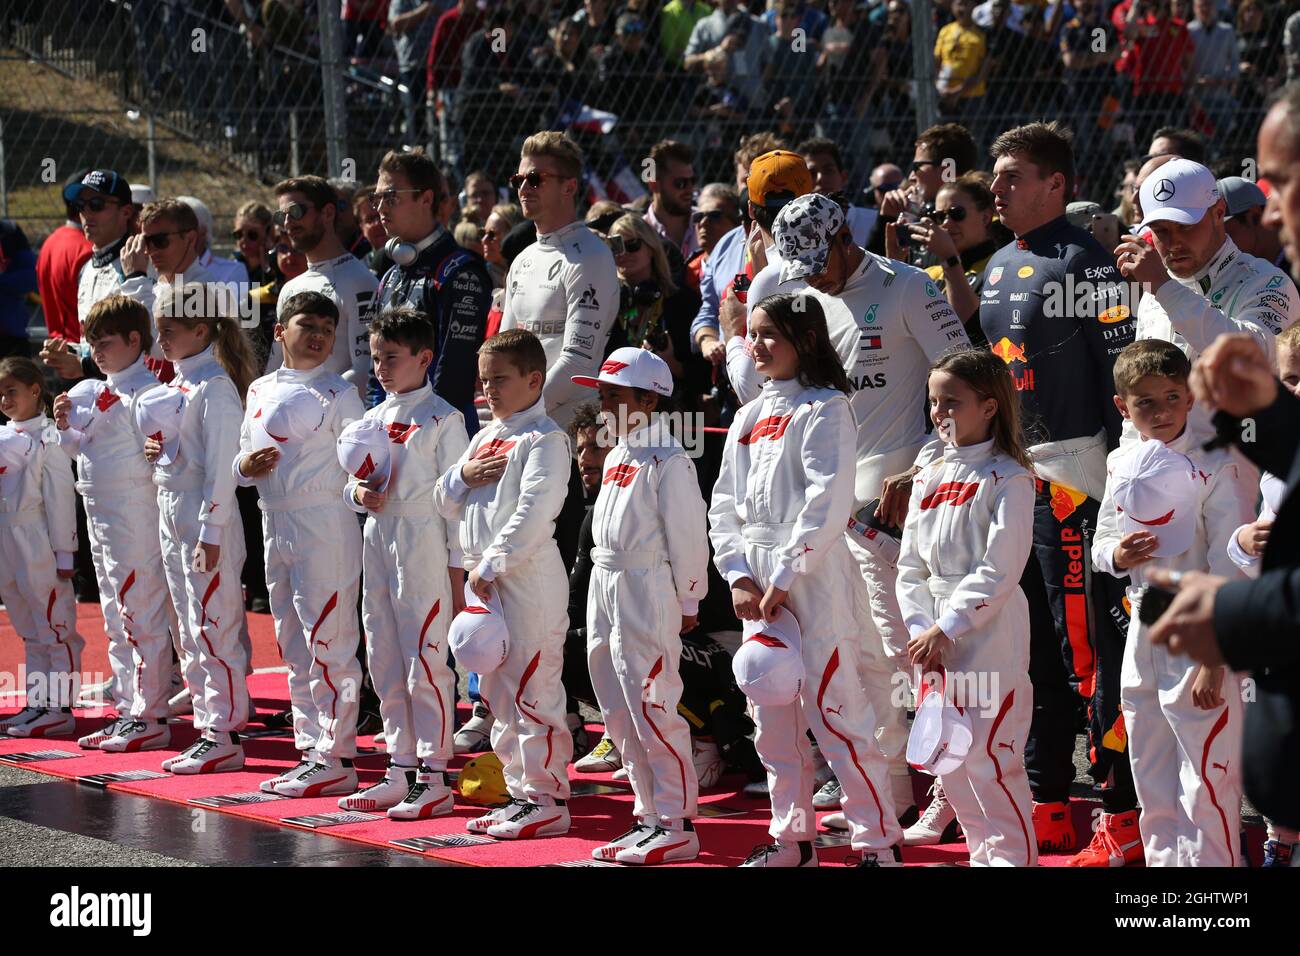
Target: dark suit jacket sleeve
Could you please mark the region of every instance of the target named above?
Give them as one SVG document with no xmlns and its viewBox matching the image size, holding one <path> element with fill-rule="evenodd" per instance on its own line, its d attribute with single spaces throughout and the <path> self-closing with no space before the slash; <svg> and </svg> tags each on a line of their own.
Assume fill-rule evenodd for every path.
<svg viewBox="0 0 1300 956">
<path fill-rule="evenodd" d="M 1214 423 L 1219 434 L 1230 437 L 1245 456 L 1260 467 L 1281 478 L 1289 476 L 1300 447 L 1300 401 L 1279 384 L 1277 397 L 1272 405 L 1250 417 L 1240 420 L 1220 412 L 1214 416 Z M 1245 424 L 1250 421 L 1254 422 L 1253 437 Z M 1247 442 L 1243 437 L 1254 438 Z"/>
</svg>

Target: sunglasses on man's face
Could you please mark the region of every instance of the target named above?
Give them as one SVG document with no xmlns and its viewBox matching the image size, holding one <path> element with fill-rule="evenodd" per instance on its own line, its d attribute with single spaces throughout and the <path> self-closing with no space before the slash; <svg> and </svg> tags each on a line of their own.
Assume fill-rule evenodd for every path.
<svg viewBox="0 0 1300 956">
<path fill-rule="evenodd" d="M 691 213 L 690 221 L 693 225 L 697 225 L 701 222 L 706 220 L 712 223 L 718 222 L 726 218 L 726 214 L 724 210 L 716 209 L 707 211 L 696 211 Z"/>
<path fill-rule="evenodd" d="M 151 249 L 158 250 L 165 250 L 170 244 L 170 237 L 183 235 L 192 230 L 174 230 L 176 231 L 162 232 L 144 235 L 145 244 Z"/>
<path fill-rule="evenodd" d="M 232 239 L 237 242 L 246 238 L 252 242 L 260 241 L 263 237 L 263 233 L 259 230 L 251 229 L 242 230 L 236 229 L 231 232 Z"/>
<path fill-rule="evenodd" d="M 300 221 L 306 214 L 310 206 L 296 202 L 291 204 L 284 210 L 278 210 L 274 212 L 272 216 L 273 222 L 276 226 L 284 226 L 287 220 Z"/>
<path fill-rule="evenodd" d="M 938 165 L 938 163 L 934 161 L 913 160 L 909 167 L 909 173 L 916 173 L 928 166 Z"/>
<path fill-rule="evenodd" d="M 562 179 L 567 177 L 552 173 L 533 170 L 525 174 L 517 174 L 510 177 L 509 182 L 514 191 L 521 191 L 524 185 L 534 189 L 539 188 L 545 179 Z"/>
<path fill-rule="evenodd" d="M 898 189 L 902 185 L 902 181 L 900 180 L 880 184 L 874 187 L 874 191 L 882 196 L 891 191 Z"/>
<path fill-rule="evenodd" d="M 675 190 L 680 190 L 695 186 L 697 179 L 694 175 L 687 177 L 678 177 L 671 180 L 670 183 Z"/>
<path fill-rule="evenodd" d="M 94 212 L 99 212 L 104 210 L 109 203 L 120 206 L 122 204 L 120 200 L 100 197 L 86 199 L 77 201 L 73 204 L 75 209 L 79 212 L 87 210 Z"/>
<path fill-rule="evenodd" d="M 483 234 L 483 240 L 491 242 L 496 241 L 498 237 L 497 231 L 493 229 L 486 229 Z"/>
</svg>

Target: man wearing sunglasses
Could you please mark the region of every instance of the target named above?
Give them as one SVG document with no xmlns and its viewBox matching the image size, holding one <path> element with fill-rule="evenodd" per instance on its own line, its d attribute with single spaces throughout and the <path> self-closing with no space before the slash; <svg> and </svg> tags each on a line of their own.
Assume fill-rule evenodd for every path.
<svg viewBox="0 0 1300 956">
<path fill-rule="evenodd" d="M 307 261 L 307 271 L 285 282 L 277 301 L 283 304 L 302 292 L 318 292 L 331 299 L 339 309 L 339 319 L 332 351 L 321 367 L 354 384 L 363 398 L 370 375 L 369 323 L 375 303 L 378 281 L 366 265 L 345 247 L 338 228 L 337 216 L 342 200 L 329 182 L 318 176 L 304 176 L 283 180 L 275 186 L 277 208 L 272 217 L 294 251 L 303 254 Z M 283 364 L 283 351 L 280 341 L 273 341 L 266 371 L 268 375 Z"/>
<path fill-rule="evenodd" d="M 151 310 L 159 292 L 170 285 L 199 283 L 215 285 L 219 280 L 199 263 L 201 227 L 197 216 L 191 207 L 177 199 L 163 199 L 146 204 L 140 214 L 140 232 L 128 238 L 122 250 L 121 261 L 128 280 L 143 280 L 125 293 Z"/>
<path fill-rule="evenodd" d="M 933 203 L 938 191 L 944 184 L 977 167 L 978 151 L 970 132 L 960 124 L 946 123 L 927 128 L 915 141 L 914 158 L 909 167 L 906 183 L 901 187 L 885 194 L 880 203 L 880 214 L 868 248 L 873 252 L 884 255 L 884 223 L 897 221 L 899 215 L 911 205 Z"/>
<path fill-rule="evenodd" d="M 740 223 L 739 199 L 735 191 L 728 183 L 710 183 L 701 191 L 697 209 L 690 214 L 691 227 L 696 236 L 699 251 L 687 262 L 686 273 L 690 284 L 698 291 L 701 287 L 702 273 L 710 255 L 723 237 Z"/>
<path fill-rule="evenodd" d="M 376 312 L 406 306 L 424 313 L 433 327 L 438 351 L 429 371 L 429 381 L 438 395 L 463 413 L 469 435 L 478 431 L 478 420 L 474 405 L 474 392 L 477 375 L 477 350 L 485 338 L 488 314 L 492 301 L 492 282 L 484 262 L 479 256 L 460 247 L 437 217 L 450 192 L 437 164 L 421 150 L 393 151 L 386 154 L 380 162 L 373 200 L 389 240 L 384 249 L 395 263 L 381 281 Z M 373 377 L 369 404 L 378 404 L 384 396 Z"/>
<path fill-rule="evenodd" d="M 671 140 L 662 140 L 650 149 L 649 178 L 645 185 L 653 197 L 645 215 L 646 222 L 664 239 L 667 246 L 676 247 L 684 260 L 689 260 L 699 248 L 698 239 L 690 222 L 691 211 L 696 185 L 696 177 L 693 165 L 694 151 L 686 144 Z"/>
<path fill-rule="evenodd" d="M 510 178 L 525 216 L 537 226 L 537 241 L 517 256 L 506 278 L 501 329 L 522 328 L 538 336 L 547 354 L 547 375 L 543 393 L 548 415 L 565 429 L 579 405 L 591 396 L 583 387 L 572 384 L 573 375 L 595 378 L 605 355 L 605 347 L 619 307 L 619 282 L 611 249 L 576 215 L 576 200 L 584 158 L 578 146 L 561 132 L 541 132 L 529 137 L 523 145 L 518 174 Z"/>
</svg>

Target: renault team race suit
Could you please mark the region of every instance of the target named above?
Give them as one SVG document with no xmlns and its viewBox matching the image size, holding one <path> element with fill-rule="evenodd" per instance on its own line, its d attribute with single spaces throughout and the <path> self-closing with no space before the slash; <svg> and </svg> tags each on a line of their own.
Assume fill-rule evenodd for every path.
<svg viewBox="0 0 1300 956">
<path fill-rule="evenodd" d="M 1020 394 L 1023 426 L 1032 437 L 1036 476 L 1033 555 L 1021 581 L 1030 606 L 1031 636 L 1030 675 L 1034 693 L 1034 716 L 1024 755 L 1034 799 L 1039 803 L 1065 802 L 1074 777 L 1073 748 L 1084 705 L 1088 705 L 1091 774 L 1099 784 L 1111 783 L 1102 793 L 1105 812 L 1120 813 L 1136 808 L 1119 699 L 1119 674 L 1129 617 L 1124 598 L 1124 581 L 1094 573 L 1089 557 L 1105 480 L 1105 452 L 1118 444 L 1121 420 L 1114 403 L 1113 364 L 1118 353 L 1134 339 L 1134 321 L 1122 295 L 1121 278 L 1112 257 L 1086 230 L 1074 226 L 1062 215 L 1003 247 L 988 260 L 978 319 L 994 353 L 1007 364 Z M 1077 475 L 1073 485 L 1051 480 L 1048 475 Z"/>
</svg>

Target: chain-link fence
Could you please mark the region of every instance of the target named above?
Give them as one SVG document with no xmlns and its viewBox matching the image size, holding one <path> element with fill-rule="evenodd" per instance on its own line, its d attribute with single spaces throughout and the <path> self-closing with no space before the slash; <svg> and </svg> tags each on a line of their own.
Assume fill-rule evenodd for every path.
<svg viewBox="0 0 1300 956">
<path fill-rule="evenodd" d="M 817 134 L 837 140 L 854 170 L 850 186 L 862 188 L 873 165 L 890 160 L 906 168 L 917 131 L 939 119 L 966 124 L 984 152 L 998 131 L 1033 118 L 1063 118 L 1077 130 L 1081 193 L 1109 207 L 1126 159 L 1141 156 L 1159 126 L 1189 126 L 1204 133 L 1214 156 L 1234 162 L 1251 152 L 1267 92 L 1282 81 L 1286 65 L 1278 37 L 1297 0 L 1266 7 L 1253 0 L 1205 4 L 1219 17 L 1214 29 L 1164 21 L 1169 0 L 1143 0 L 1131 16 L 1129 0 L 1114 8 L 1098 0 L 972 4 L 964 0 L 766 0 L 747 9 L 734 0 L 711 6 L 687 0 L 520 0 L 516 3 L 425 0 L 5 0 L 0 21 L 0 213 L 21 223 L 34 243 L 63 219 L 57 186 L 78 167 L 112 167 L 158 194 L 192 194 L 206 200 L 220 224 L 216 245 L 228 243 L 226 228 L 241 201 L 268 198 L 269 183 L 296 172 L 324 172 L 370 181 L 381 153 L 399 144 L 425 145 L 459 182 L 477 168 L 501 183 L 514 167 L 522 138 L 537 129 L 566 129 L 589 155 L 589 195 L 631 200 L 643 192 L 638 163 L 657 139 L 676 138 L 695 147 L 697 181 L 733 181 L 732 154 L 742 134 L 771 129 L 792 144 Z"/>
</svg>

